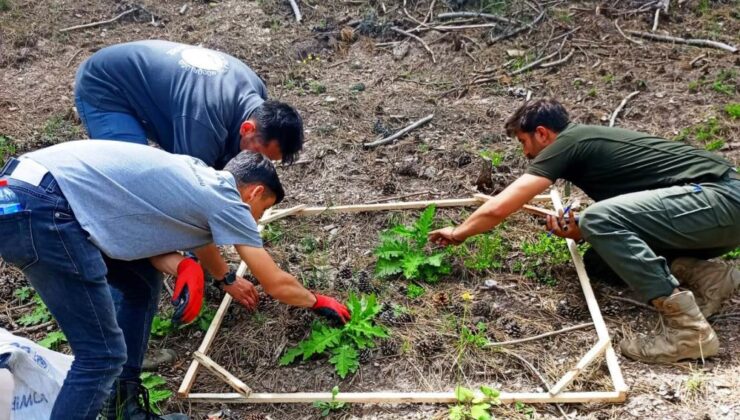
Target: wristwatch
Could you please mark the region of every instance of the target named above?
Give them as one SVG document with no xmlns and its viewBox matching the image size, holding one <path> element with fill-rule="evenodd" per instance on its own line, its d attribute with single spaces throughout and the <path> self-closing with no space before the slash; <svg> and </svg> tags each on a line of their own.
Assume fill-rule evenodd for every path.
<svg viewBox="0 0 740 420">
<path fill-rule="evenodd" d="M 234 270 L 230 270 L 224 277 L 224 278 L 220 280 L 214 279 L 213 281 L 216 286 L 220 289 L 223 290 L 224 286 L 228 286 L 234 284 L 236 281 L 236 273 Z"/>
</svg>

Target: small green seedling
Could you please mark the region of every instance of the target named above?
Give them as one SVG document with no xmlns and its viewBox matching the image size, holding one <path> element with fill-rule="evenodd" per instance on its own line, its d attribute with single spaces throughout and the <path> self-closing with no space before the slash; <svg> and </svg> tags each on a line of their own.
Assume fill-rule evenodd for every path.
<svg viewBox="0 0 740 420">
<path fill-rule="evenodd" d="M 172 395 L 172 391 L 160 388 L 161 385 L 165 385 L 166 381 L 161 376 L 155 375 L 149 372 L 143 372 L 140 377 L 143 386 L 147 389 L 149 396 L 149 409 L 156 414 L 161 414 L 161 411 L 158 406 L 159 403 L 168 400 Z M 141 403 L 143 406 L 144 402 L 142 399 Z"/>
<path fill-rule="evenodd" d="M 727 115 L 733 120 L 740 119 L 740 103 L 730 103 L 726 105 L 724 109 Z"/>
<path fill-rule="evenodd" d="M 490 411 L 491 407 L 500 404 L 500 391 L 487 386 L 480 386 L 480 395 L 476 395 L 474 391 L 470 389 L 460 386 L 456 386 L 455 393 L 457 404 L 449 408 L 448 416 L 449 420 L 491 420 L 493 417 Z"/>
<path fill-rule="evenodd" d="M 426 290 L 421 286 L 418 285 L 414 283 L 409 283 L 406 294 L 408 298 L 412 299 L 416 299 L 424 294 Z"/>
<path fill-rule="evenodd" d="M 469 345 L 473 345 L 479 348 L 483 348 L 490 342 L 486 336 L 487 327 L 484 322 L 477 323 L 475 328 L 475 332 L 471 331 L 468 327 L 463 325 L 460 332 L 459 343 L 459 347 L 462 349 Z"/>
<path fill-rule="evenodd" d="M 59 331 L 52 331 L 46 335 L 43 339 L 38 342 L 40 346 L 50 349 L 55 350 L 63 343 L 67 342 L 67 339 L 63 332 Z"/>
<path fill-rule="evenodd" d="M 27 286 L 25 286 L 18 289 L 13 292 L 13 296 L 17 298 L 19 302 L 24 302 L 29 299 L 34 292 L 32 288 Z"/>
<path fill-rule="evenodd" d="M 336 401 L 336 397 L 339 392 L 339 388 L 335 385 L 331 391 L 332 397 L 331 401 L 314 401 L 312 406 L 321 410 L 321 416 L 324 417 L 328 416 L 331 412 L 336 411 L 343 409 L 346 405 L 346 403 Z"/>
<path fill-rule="evenodd" d="M 33 301 L 35 305 L 31 313 L 25 315 L 18 320 L 18 324 L 25 326 L 37 325 L 51 320 L 52 316 L 47 307 L 41 299 L 38 294 L 33 294 Z"/>
<path fill-rule="evenodd" d="M 515 410 L 530 419 L 534 418 L 536 411 L 533 407 L 519 401 L 516 401 L 514 405 L 515 406 Z"/>
<path fill-rule="evenodd" d="M 490 150 L 483 150 L 479 152 L 479 156 L 484 159 L 490 161 L 493 167 L 498 167 L 503 163 L 504 157 L 503 153 L 498 152 Z"/>
<path fill-rule="evenodd" d="M 740 247 L 738 247 L 722 256 L 723 259 L 729 260 L 740 259 Z"/>
</svg>

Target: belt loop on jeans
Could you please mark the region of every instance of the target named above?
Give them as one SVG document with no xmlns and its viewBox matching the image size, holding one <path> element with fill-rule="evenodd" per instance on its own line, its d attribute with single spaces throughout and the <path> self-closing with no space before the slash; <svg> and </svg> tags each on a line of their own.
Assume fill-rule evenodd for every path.
<svg viewBox="0 0 740 420">
<path fill-rule="evenodd" d="M 12 157 L 10 157 L 6 162 L 3 167 L 0 171 L 0 176 L 3 176 L 10 175 L 14 170 L 17 166 L 19 162 L 20 161 Z"/>
</svg>

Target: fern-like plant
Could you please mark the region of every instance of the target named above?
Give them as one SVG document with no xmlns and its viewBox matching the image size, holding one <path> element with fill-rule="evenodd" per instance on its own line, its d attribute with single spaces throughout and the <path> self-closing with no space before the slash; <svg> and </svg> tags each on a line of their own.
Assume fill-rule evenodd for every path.
<svg viewBox="0 0 740 420">
<path fill-rule="evenodd" d="M 330 355 L 329 362 L 334 365 L 337 373 L 341 378 L 345 378 L 349 373 L 354 373 L 359 366 L 359 350 L 375 347 L 375 338 L 383 338 L 388 337 L 387 331 L 381 326 L 374 324 L 374 317 L 382 310 L 374 295 L 360 298 L 351 293 L 348 300 L 348 305 L 351 315 L 351 320 L 340 328 L 331 327 L 320 321 L 314 323 L 311 334 L 307 339 L 300 342 L 297 346 L 287 350 L 279 361 L 279 365 L 287 365 L 292 363 L 300 356 L 304 361 L 316 355 Z"/>
<path fill-rule="evenodd" d="M 386 278 L 402 274 L 407 280 L 422 280 L 429 283 L 435 283 L 444 275 L 450 273 L 451 267 L 447 259 L 447 251 L 429 251 L 425 250 L 428 240 L 428 235 L 433 226 L 435 211 L 435 205 L 427 207 L 416 222 L 409 226 L 397 225 L 381 233 L 380 238 L 380 245 L 374 250 L 377 257 L 376 273 L 379 277 Z"/>
</svg>

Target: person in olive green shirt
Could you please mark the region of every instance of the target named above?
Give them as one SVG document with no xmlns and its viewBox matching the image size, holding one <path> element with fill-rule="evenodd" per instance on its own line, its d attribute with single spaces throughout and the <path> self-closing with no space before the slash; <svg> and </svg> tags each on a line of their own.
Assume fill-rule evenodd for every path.
<svg viewBox="0 0 740 420">
<path fill-rule="evenodd" d="M 740 272 L 731 266 L 706 260 L 730 251 L 740 244 L 740 176 L 731 163 L 712 153 L 684 144 L 629 130 L 571 123 L 564 107 L 555 100 L 540 100 L 526 103 L 505 123 L 508 134 L 517 137 L 531 163 L 523 175 L 477 210 L 459 226 L 441 229 L 430 233 L 430 241 L 442 245 L 459 244 L 469 237 L 490 230 L 560 178 L 571 181 L 595 201 L 577 218 L 571 213 L 567 224 L 562 216 L 548 218 L 548 228 L 561 237 L 588 241 L 605 262 L 646 302 L 652 303 L 664 318 L 665 329 L 651 336 L 627 339 L 621 342 L 622 354 L 630 358 L 646 362 L 672 363 L 679 360 L 704 358 L 718 354 L 719 340 L 706 319 L 715 313 L 740 284 Z"/>
</svg>

